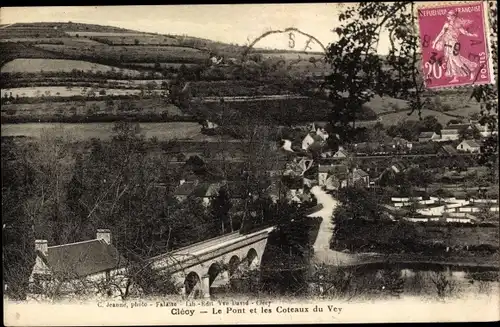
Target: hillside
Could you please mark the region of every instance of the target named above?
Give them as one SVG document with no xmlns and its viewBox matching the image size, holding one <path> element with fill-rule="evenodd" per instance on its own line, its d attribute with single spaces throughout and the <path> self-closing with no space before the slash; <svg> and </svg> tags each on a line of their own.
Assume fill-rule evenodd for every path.
<svg viewBox="0 0 500 327">
<path fill-rule="evenodd" d="M 81 107 L 77 101 L 100 101 L 133 98 L 140 109 L 154 113 L 158 104 L 152 105 L 146 99 L 163 96 L 167 82 L 181 77 L 190 82 L 189 92 L 195 97 L 201 97 L 269 95 L 303 93 L 311 87 L 301 83 L 307 76 L 319 82 L 330 70 L 321 53 L 308 53 L 285 50 L 253 49 L 243 61 L 242 54 L 246 47 L 191 36 L 149 33 L 116 27 L 69 22 L 23 23 L 1 26 L 0 31 L 0 55 L 2 96 L 9 96 L 16 101 L 8 101 L 10 118 L 16 117 L 17 112 L 26 112 L 24 108 L 26 104 L 67 102 L 68 108 Z M 442 122 L 455 118 L 466 118 L 471 112 L 479 112 L 478 104 L 457 92 L 434 104 L 434 111 Z M 366 120 L 376 114 L 385 122 L 407 118 L 407 101 L 385 97 L 376 97 L 366 104 L 367 111 Z M 308 116 L 323 119 L 328 109 L 327 105 L 316 107 L 317 103 L 312 99 L 296 104 L 287 100 L 266 102 L 272 112 L 286 109 L 280 117 L 292 115 L 301 108 L 306 110 Z M 38 112 L 38 119 L 49 119 L 42 114 L 52 117 L 58 113 L 43 105 L 46 111 Z M 247 105 L 238 104 L 237 112 L 253 108 L 254 103 Z M 113 111 L 110 106 L 103 106 L 100 112 Z M 436 98 L 436 94 L 429 94 L 432 99 Z M 60 111 L 60 104 L 53 107 Z M 195 111 L 206 111 L 198 107 Z M 6 113 L 2 108 L 3 120 Z M 215 56 L 218 62 L 211 62 Z M 264 113 L 266 108 L 259 108 Z"/>
</svg>

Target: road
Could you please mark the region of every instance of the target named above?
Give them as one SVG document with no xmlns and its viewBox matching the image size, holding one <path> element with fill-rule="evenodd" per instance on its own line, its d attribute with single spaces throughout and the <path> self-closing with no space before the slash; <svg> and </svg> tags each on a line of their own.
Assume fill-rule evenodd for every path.
<svg viewBox="0 0 500 327">
<path fill-rule="evenodd" d="M 330 249 L 330 242 L 334 225 L 332 222 L 332 215 L 334 210 L 338 204 L 338 201 L 318 186 L 314 186 L 311 190 L 311 193 L 316 197 L 318 204 L 323 204 L 323 209 L 313 214 L 309 215 L 309 217 L 321 217 L 323 220 L 320 225 L 318 235 L 313 246 L 315 254 L 314 261 L 321 263 L 339 266 L 346 266 L 360 263 L 360 255 L 342 253 L 344 252 L 335 251 Z"/>
</svg>

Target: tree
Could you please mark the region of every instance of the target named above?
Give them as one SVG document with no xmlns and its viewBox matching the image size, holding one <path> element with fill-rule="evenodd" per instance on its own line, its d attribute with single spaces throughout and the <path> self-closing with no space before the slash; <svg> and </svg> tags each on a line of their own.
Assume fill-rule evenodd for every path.
<svg viewBox="0 0 500 327">
<path fill-rule="evenodd" d="M 34 222 L 31 216 L 27 214 L 25 206 L 32 192 L 33 172 L 27 163 L 21 149 L 12 143 L 10 146 L 2 143 L 2 225 L 2 253 L 4 277 L 4 288 L 6 284 L 8 289 L 4 290 L 6 295 L 15 300 L 22 300 L 26 299 L 29 285 L 29 280 L 35 261 L 35 247 Z M 4 146 L 9 148 L 7 153 L 4 152 Z"/>
<path fill-rule="evenodd" d="M 370 99 L 372 94 L 386 95 L 409 100 L 410 114 L 417 110 L 419 117 L 426 102 L 421 100 L 424 89 L 424 78 L 420 72 L 419 36 L 416 29 L 417 21 L 415 6 L 415 1 L 397 1 L 390 3 L 360 3 L 349 6 L 339 14 L 339 20 L 343 24 L 334 31 L 339 35 L 339 40 L 328 47 L 327 60 L 332 66 L 333 72 L 325 81 L 325 88 L 329 89 L 331 99 L 334 103 L 333 120 L 340 122 L 339 125 L 346 126 L 350 123 L 354 124 L 356 116 L 353 107 L 359 107 L 363 103 Z M 498 113 L 497 88 L 498 82 L 493 85 L 481 85 L 473 87 L 471 97 L 476 99 L 481 105 L 483 116 L 493 116 Z M 488 2 L 491 33 L 495 41 L 497 32 L 497 6 L 495 2 Z M 377 49 L 381 35 L 381 31 L 386 31 L 389 36 L 390 47 L 388 56 L 378 56 Z M 497 43 L 493 41 L 491 52 L 496 72 L 498 68 L 496 64 L 498 60 Z M 491 130 L 497 130 L 497 121 L 491 123 Z"/>
<path fill-rule="evenodd" d="M 427 189 L 428 185 L 432 183 L 433 181 L 433 177 L 431 173 L 427 170 L 424 170 L 417 167 L 412 167 L 405 172 L 405 177 L 408 184 L 413 186 L 422 187 L 426 189 Z"/>
<path fill-rule="evenodd" d="M 229 231 L 232 232 L 233 230 L 233 223 L 231 218 L 229 212 L 232 206 L 227 189 L 225 187 L 221 187 L 216 197 L 212 200 L 211 205 L 211 213 L 214 220 L 220 222 L 221 230 L 221 234 L 226 233 L 227 224 L 229 224 Z"/>
<path fill-rule="evenodd" d="M 459 139 L 460 141 L 464 140 L 473 139 L 479 139 L 481 138 L 481 134 L 477 127 L 474 125 L 469 126 L 471 127 L 464 127 L 460 129 L 458 133 L 459 135 Z"/>
<path fill-rule="evenodd" d="M 437 134 L 441 134 L 442 125 L 439 122 L 435 116 L 429 115 L 431 116 L 428 116 L 424 117 L 421 123 L 421 131 L 431 131 L 437 133 Z"/>
</svg>

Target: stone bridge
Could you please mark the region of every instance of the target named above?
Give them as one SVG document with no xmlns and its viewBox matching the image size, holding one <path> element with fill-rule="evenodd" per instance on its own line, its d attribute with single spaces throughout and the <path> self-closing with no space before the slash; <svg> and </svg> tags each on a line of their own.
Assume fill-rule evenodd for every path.
<svg viewBox="0 0 500 327">
<path fill-rule="evenodd" d="M 244 235 L 237 232 L 210 239 L 151 258 L 151 267 L 156 270 L 169 272 L 175 281 L 183 285 L 181 292 L 189 298 L 198 297 L 210 297 L 210 288 L 222 284 L 228 284 L 230 280 L 236 273 L 247 270 L 258 269 L 267 243 L 269 233 L 275 228 L 270 227 Z"/>
</svg>

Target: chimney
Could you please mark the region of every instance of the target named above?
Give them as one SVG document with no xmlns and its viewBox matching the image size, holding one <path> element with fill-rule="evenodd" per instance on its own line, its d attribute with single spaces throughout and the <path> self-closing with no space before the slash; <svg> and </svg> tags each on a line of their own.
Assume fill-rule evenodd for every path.
<svg viewBox="0 0 500 327">
<path fill-rule="evenodd" d="M 96 239 L 100 240 L 104 240 L 106 243 L 111 244 L 111 233 L 109 229 L 98 229 L 96 235 Z"/>
<path fill-rule="evenodd" d="M 44 256 L 48 256 L 48 244 L 47 240 L 35 240 L 35 249 L 36 251 L 40 251 Z"/>
</svg>

